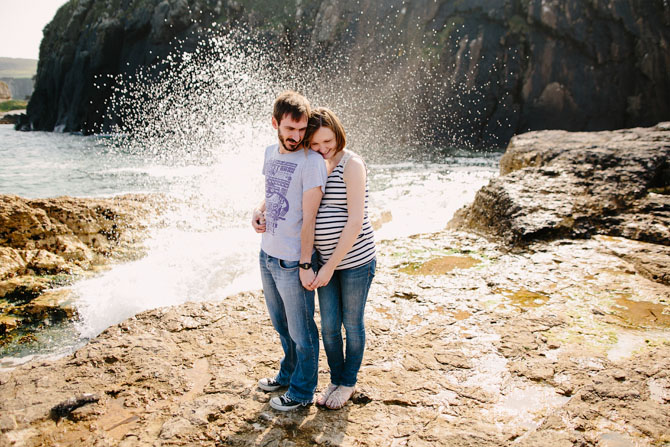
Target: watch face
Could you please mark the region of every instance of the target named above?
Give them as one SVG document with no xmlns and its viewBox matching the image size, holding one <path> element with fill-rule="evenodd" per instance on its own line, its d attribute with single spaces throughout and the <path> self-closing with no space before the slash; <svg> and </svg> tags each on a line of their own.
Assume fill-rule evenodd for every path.
<svg viewBox="0 0 670 447">
<path fill-rule="evenodd" d="M 304 269 L 306 270 L 311 268 L 311 263 L 301 263 L 303 264 L 299 264 L 300 268 Z"/>
</svg>

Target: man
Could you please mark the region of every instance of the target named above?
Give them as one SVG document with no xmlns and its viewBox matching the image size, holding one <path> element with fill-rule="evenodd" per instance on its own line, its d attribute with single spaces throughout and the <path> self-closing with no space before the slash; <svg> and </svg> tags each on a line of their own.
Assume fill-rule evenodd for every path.
<svg viewBox="0 0 670 447">
<path fill-rule="evenodd" d="M 263 233 L 260 256 L 260 266 L 265 299 L 272 323 L 279 335 L 284 353 L 278 374 L 273 378 L 262 378 L 258 384 L 261 389 L 271 392 L 288 385 L 286 393 L 270 400 L 270 406 L 281 411 L 287 411 L 311 404 L 317 383 L 318 371 L 319 337 L 314 318 L 314 289 L 309 287 L 315 276 L 316 258 L 313 247 L 315 219 L 325 187 L 327 175 L 324 161 L 320 155 L 303 147 L 301 143 L 306 130 L 310 109 L 308 100 L 292 90 L 279 95 L 274 102 L 272 124 L 277 131 L 279 143 L 266 147 L 263 171 L 265 178 L 265 198 L 258 209 L 254 210 L 252 224 L 256 232 Z"/>
</svg>

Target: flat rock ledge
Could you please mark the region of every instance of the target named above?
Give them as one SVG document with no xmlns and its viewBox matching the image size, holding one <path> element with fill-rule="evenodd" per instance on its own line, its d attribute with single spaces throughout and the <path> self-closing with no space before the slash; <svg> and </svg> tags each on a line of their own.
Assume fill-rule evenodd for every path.
<svg viewBox="0 0 670 447">
<path fill-rule="evenodd" d="M 0 374 L 0 445 L 119 446 L 446 446 L 592 446 L 615 445 L 654 446 L 670 444 L 670 314 L 670 287 L 637 275 L 631 263 L 613 254 L 612 246 L 640 243 L 610 236 L 529 245 L 523 253 L 511 253 L 502 246 L 473 234 L 448 231 L 381 242 L 377 273 L 366 308 L 367 346 L 356 397 L 338 412 L 313 406 L 290 413 L 278 413 L 268 406 L 271 395 L 256 388 L 257 379 L 275 374 L 281 349 L 267 315 L 261 291 L 243 293 L 212 302 L 193 303 L 145 312 L 109 329 L 70 356 L 55 360 L 34 362 Z M 319 390 L 328 384 L 327 365 L 322 351 L 320 361 Z"/>
<path fill-rule="evenodd" d="M 112 262 L 141 256 L 141 243 L 144 238 L 149 216 L 156 216 L 156 198 L 142 195 L 131 195 L 102 199 L 91 199 L 64 197 L 31 200 L 11 195 L 0 195 L 0 311 L 0 345 L 8 343 L 15 332 L 46 321 L 54 322 L 75 317 L 75 308 L 68 304 L 69 296 L 67 292 L 53 290 L 76 279 L 99 270 Z"/>
<path fill-rule="evenodd" d="M 622 237 L 648 243 L 637 253 L 627 253 L 628 258 L 635 260 L 639 271 L 654 280 L 670 285 L 670 121 L 652 127 L 600 132 L 539 131 L 514 136 L 500 162 L 500 175 L 479 191 L 473 203 L 458 211 L 449 224 L 449 228 L 472 231 L 502 239 L 509 246 L 519 248 L 536 241 L 547 241 L 565 238 L 586 238 L 597 234 Z"/>
</svg>

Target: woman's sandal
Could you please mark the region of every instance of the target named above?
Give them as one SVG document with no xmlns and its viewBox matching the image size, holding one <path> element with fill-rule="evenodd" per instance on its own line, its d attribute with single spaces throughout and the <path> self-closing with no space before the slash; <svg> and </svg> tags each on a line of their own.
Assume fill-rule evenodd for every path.
<svg viewBox="0 0 670 447">
<path fill-rule="evenodd" d="M 316 404 L 320 406 L 325 406 L 327 401 L 329 397 L 338 387 L 339 386 L 332 384 L 334 383 L 330 383 L 326 389 L 317 397 Z"/>
<path fill-rule="evenodd" d="M 334 410 L 341 409 L 352 396 L 355 392 L 355 387 L 338 386 L 337 389 L 332 392 L 328 398 L 326 403 L 326 407 Z"/>
</svg>

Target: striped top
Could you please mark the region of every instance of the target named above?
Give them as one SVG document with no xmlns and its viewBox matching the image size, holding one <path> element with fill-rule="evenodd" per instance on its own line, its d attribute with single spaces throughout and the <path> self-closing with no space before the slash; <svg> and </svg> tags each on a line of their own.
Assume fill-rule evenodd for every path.
<svg viewBox="0 0 670 447">
<path fill-rule="evenodd" d="M 345 149 L 345 153 L 338 164 L 328 176 L 324 195 L 321 201 L 316 220 L 314 244 L 319 254 L 320 262 L 324 265 L 333 253 L 336 247 L 343 229 L 348 219 L 346 185 L 343 179 L 343 174 L 347 161 L 355 154 Z M 348 269 L 364 265 L 369 262 L 375 257 L 376 251 L 372 226 L 368 214 L 368 185 L 366 177 L 366 184 L 364 218 L 361 231 L 349 252 L 345 256 L 335 270 Z"/>
</svg>

